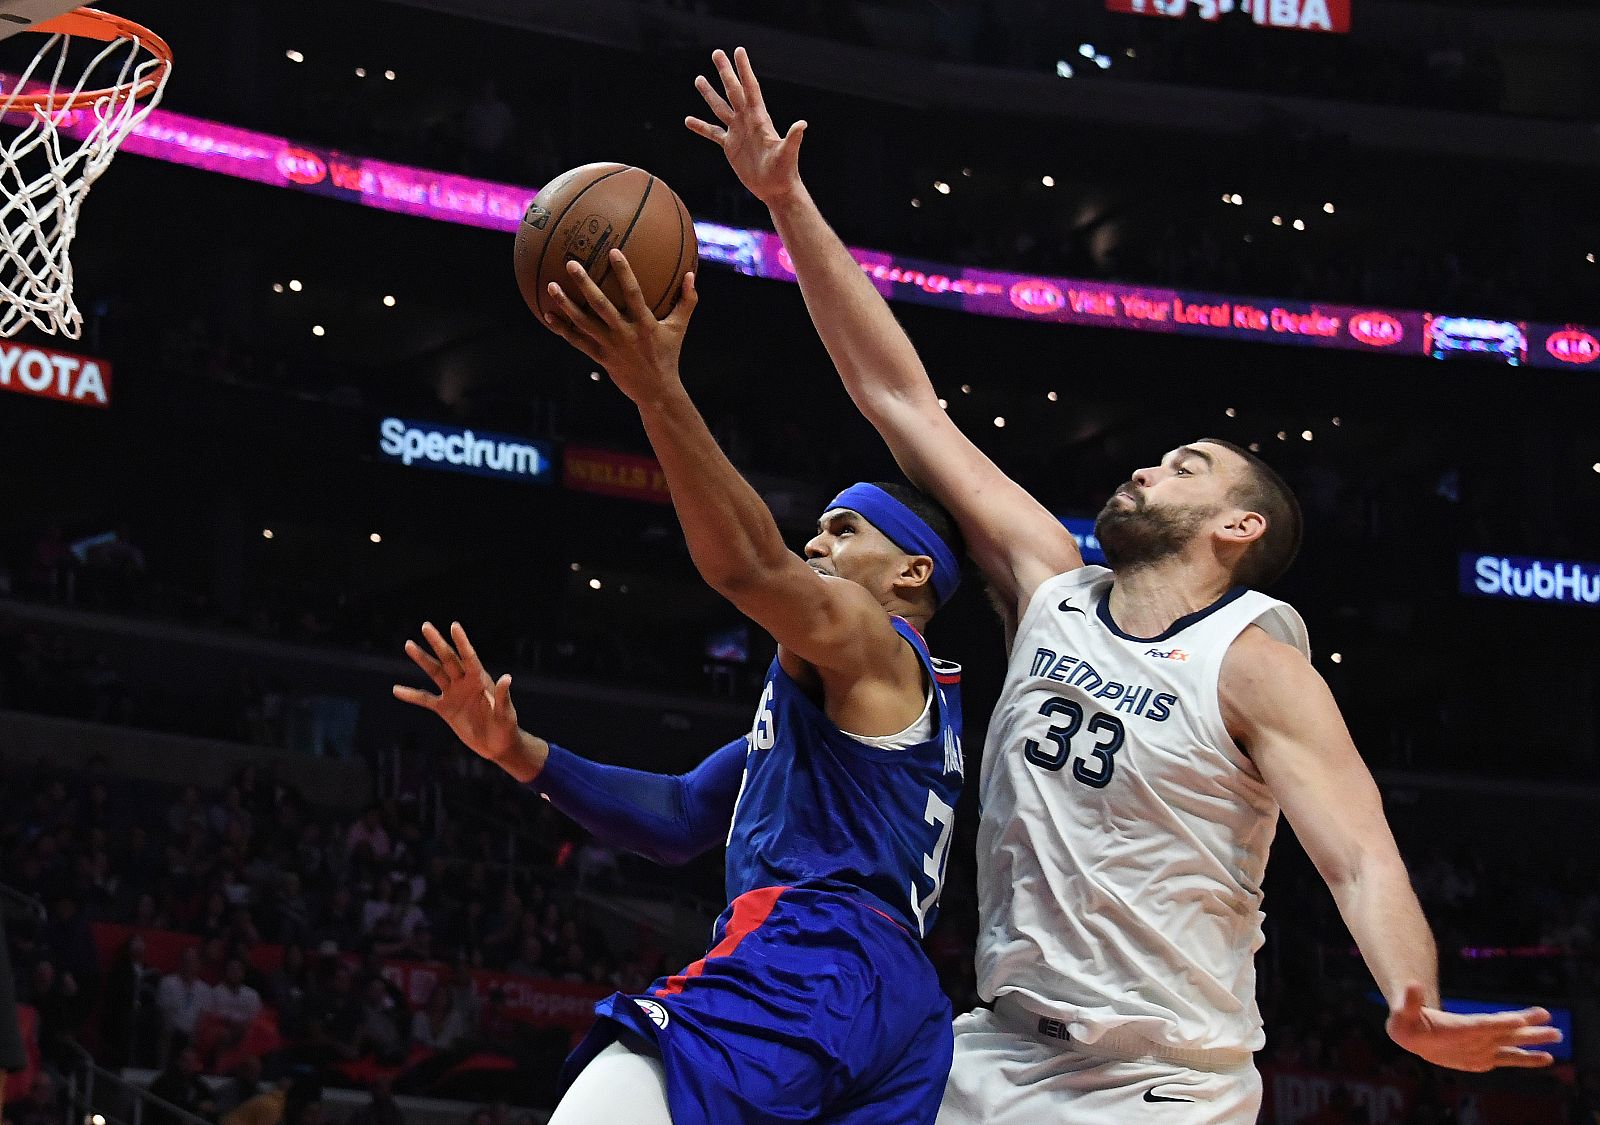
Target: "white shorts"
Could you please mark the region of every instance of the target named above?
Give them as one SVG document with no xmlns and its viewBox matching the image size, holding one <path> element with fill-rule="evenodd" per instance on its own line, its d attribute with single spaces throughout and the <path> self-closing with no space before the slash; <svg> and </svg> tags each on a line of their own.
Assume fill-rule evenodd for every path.
<svg viewBox="0 0 1600 1125">
<path fill-rule="evenodd" d="M 1250 1060 L 1228 1069 L 1206 1070 L 1150 1057 L 1122 1058 L 1090 1053 L 1091 1048 L 1043 1035 L 1025 1019 L 1004 1017 L 983 1008 L 955 1019 L 953 1063 L 936 1125 L 1118 1125 L 1147 1122 L 1151 1125 L 1252 1125 L 1257 1121 L 1262 1097 L 1262 1081 Z"/>
</svg>

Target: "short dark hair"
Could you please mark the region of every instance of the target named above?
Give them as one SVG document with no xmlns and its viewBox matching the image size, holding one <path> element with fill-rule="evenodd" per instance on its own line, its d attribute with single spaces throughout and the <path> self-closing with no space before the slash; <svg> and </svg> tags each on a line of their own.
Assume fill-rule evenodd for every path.
<svg viewBox="0 0 1600 1125">
<path fill-rule="evenodd" d="M 1244 460 L 1249 471 L 1231 492 L 1231 499 L 1241 506 L 1261 514 L 1266 520 L 1266 531 L 1242 556 L 1234 572 L 1235 582 L 1253 588 L 1264 588 L 1276 582 L 1289 568 L 1299 551 L 1303 534 L 1303 517 L 1297 498 L 1278 472 L 1256 455 L 1234 443 L 1223 439 L 1203 438 L 1202 443 L 1220 446 L 1234 453 Z"/>
<path fill-rule="evenodd" d="M 955 521 L 943 506 L 923 492 L 907 484 L 886 482 L 869 482 L 904 505 L 927 524 L 932 531 L 943 541 L 957 560 L 958 567 L 962 565 L 965 554 L 964 539 Z"/>
</svg>

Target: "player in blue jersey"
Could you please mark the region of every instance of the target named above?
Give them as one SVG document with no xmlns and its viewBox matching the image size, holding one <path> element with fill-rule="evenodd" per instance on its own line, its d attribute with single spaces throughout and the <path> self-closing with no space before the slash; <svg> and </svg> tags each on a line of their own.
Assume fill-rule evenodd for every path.
<svg viewBox="0 0 1600 1125">
<path fill-rule="evenodd" d="M 694 560 L 707 581 L 779 642 L 750 731 L 680 778 L 599 766 L 518 728 L 508 676 L 491 680 L 458 623 L 448 641 L 429 624 L 406 650 L 439 688 L 439 695 L 396 685 L 397 698 L 436 711 L 475 752 L 497 763 L 601 838 L 663 862 L 681 862 L 727 840 L 727 908 L 714 924 L 713 945 L 702 959 L 635 996 L 617 994 L 597 1005 L 598 1023 L 567 1063 L 569 1085 L 551 1125 L 716 1125 L 809 1121 L 848 1125 L 933 1122 L 951 1058 L 950 1008 L 919 942 L 933 925 L 962 775 L 959 669 L 932 659 L 919 630 L 957 587 L 961 547 L 948 515 L 911 489 L 865 484 L 850 485 L 825 508 L 803 559 L 788 551 L 770 512 L 721 451 L 678 380 L 678 353 L 696 299 L 690 274 L 676 310 L 663 322 L 651 315 L 623 255 L 611 257 L 625 291 L 625 317 L 579 269 L 571 283 L 586 307 L 551 287 L 560 312 L 551 326 L 602 366 L 636 405 L 666 477 Z"/>
</svg>

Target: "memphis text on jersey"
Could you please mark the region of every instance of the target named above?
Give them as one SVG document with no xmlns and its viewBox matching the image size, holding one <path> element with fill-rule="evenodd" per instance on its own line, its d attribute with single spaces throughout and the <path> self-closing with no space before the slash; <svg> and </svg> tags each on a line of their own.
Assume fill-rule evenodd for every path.
<svg viewBox="0 0 1600 1125">
<path fill-rule="evenodd" d="M 1031 675 L 1077 687 L 1094 698 L 1111 702 L 1114 711 L 1124 712 L 1158 722 L 1167 720 L 1177 702 L 1177 696 L 1170 692 L 1157 692 L 1155 688 L 1135 683 L 1127 684 L 1103 677 L 1089 661 L 1039 646 L 1032 658 Z M 1156 655 L 1171 659 L 1170 655 L 1163 652 Z"/>
</svg>

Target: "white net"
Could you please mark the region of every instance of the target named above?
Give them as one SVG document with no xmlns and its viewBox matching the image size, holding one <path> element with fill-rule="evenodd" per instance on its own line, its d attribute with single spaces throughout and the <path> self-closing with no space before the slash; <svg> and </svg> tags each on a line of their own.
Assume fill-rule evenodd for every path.
<svg viewBox="0 0 1600 1125">
<path fill-rule="evenodd" d="M 49 36 L 19 79 L 5 78 L 0 92 L 0 234 L 0 336 L 10 337 L 29 323 L 47 333 L 79 338 L 83 318 L 74 300 L 70 251 L 83 201 L 131 131 L 150 113 L 163 92 L 171 64 L 131 34 L 104 41 L 58 32 Z M 82 12 L 64 19 L 82 19 Z"/>
</svg>

